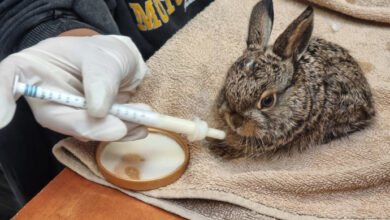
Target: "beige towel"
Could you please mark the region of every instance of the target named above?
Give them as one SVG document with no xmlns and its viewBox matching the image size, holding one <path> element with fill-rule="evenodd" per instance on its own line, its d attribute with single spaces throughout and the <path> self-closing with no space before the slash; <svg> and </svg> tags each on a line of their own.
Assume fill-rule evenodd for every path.
<svg viewBox="0 0 390 220">
<path fill-rule="evenodd" d="M 383 22 L 386 23 L 390 23 L 390 0 L 306 0 L 313 3 L 345 14 L 353 17 L 373 21 Z"/>
<path fill-rule="evenodd" d="M 188 218 L 239 219 L 263 219 L 267 218 L 296 219 L 329 218 L 390 218 L 390 48 L 390 26 L 375 24 L 349 19 L 332 12 L 316 9 L 314 35 L 337 43 L 346 47 L 361 64 L 372 87 L 375 98 L 377 111 L 376 121 L 370 128 L 325 145 L 317 146 L 299 154 L 270 161 L 243 159 L 224 161 L 209 154 L 204 146 L 204 142 L 191 144 L 191 156 L 188 169 L 178 181 L 166 187 L 146 192 L 137 192 L 123 191 L 142 200 Z M 199 117 L 206 120 L 212 125 L 217 125 L 214 114 L 214 102 L 229 67 L 241 54 L 245 47 L 249 17 L 253 6 L 259 0 L 216 0 L 165 44 L 148 62 L 153 75 L 146 79 L 132 101 L 146 102 L 159 112 L 185 118 Z M 98 171 L 93 157 L 96 143 L 85 144 L 71 139 L 66 139 L 55 146 L 54 153 L 60 161 L 86 178 L 97 183 L 114 187 L 103 179 Z M 271 42 L 283 31 L 292 20 L 302 12 L 307 5 L 293 0 L 274 0 L 275 19 Z M 341 29 L 337 32 L 333 32 L 330 26 L 336 22 Z"/>
</svg>

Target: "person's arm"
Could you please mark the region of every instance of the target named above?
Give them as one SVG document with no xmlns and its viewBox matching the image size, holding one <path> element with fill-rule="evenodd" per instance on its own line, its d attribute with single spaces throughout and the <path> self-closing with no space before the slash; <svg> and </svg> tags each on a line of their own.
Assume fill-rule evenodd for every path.
<svg viewBox="0 0 390 220">
<path fill-rule="evenodd" d="M 60 36 L 58 37 L 65 36 L 91 36 L 101 34 L 94 30 L 85 28 L 79 28 L 70 30 L 64 32 L 57 36 Z"/>
<path fill-rule="evenodd" d="M 53 8 L 49 10 L 52 14 L 45 20 L 37 23 L 30 21 L 19 23 L 20 19 L 27 19 L 18 11 L 14 16 L 3 10 L 4 6 L 10 6 L 10 11 L 30 1 L 24 1 L 14 1 L 14 5 L 0 5 L 0 24 L 6 20 L 13 21 L 16 25 L 12 26 L 19 35 L 8 32 L 0 37 L 0 53 L 4 58 L 0 63 L 0 128 L 1 129 L 9 124 L 14 114 L 16 108 L 15 101 L 21 96 L 13 94 L 14 79 L 17 75 L 22 82 L 72 94 L 85 96 L 87 103 L 87 110 L 74 108 L 30 98 L 26 98 L 31 108 L 35 118 L 43 127 L 84 140 L 112 141 L 117 140 L 133 140 L 147 136 L 147 129 L 139 124 L 127 123 L 107 113 L 116 99 L 127 104 L 130 99 L 131 93 L 142 80 L 148 69 L 137 47 L 129 37 L 119 35 L 107 5 L 101 0 L 94 0 L 72 1 L 71 8 Z M 46 3 L 38 6 L 44 8 L 54 2 L 66 3 L 68 0 L 37 0 L 33 2 Z M 146 105 L 137 105 L 138 108 L 149 109 Z M 34 17 L 41 14 L 34 10 Z M 19 31 L 25 27 L 25 34 Z M 67 13 L 62 13 L 58 14 L 59 10 Z M 10 0 L 1 3 L 10 3 Z M 0 29 L 5 27 L 0 25 Z"/>
<path fill-rule="evenodd" d="M 110 13 L 109 9 L 104 0 L 85 0 L 81 1 L 67 0 L 3 0 L 0 4 L 0 61 L 10 54 L 31 46 L 45 39 L 57 36 L 64 32 L 75 29 L 89 29 L 104 34 L 119 34 L 118 28 Z"/>
</svg>

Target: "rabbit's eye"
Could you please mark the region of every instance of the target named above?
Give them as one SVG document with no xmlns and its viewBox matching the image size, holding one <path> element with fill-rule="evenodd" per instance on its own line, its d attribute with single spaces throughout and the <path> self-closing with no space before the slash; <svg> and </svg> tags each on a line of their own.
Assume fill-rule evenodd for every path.
<svg viewBox="0 0 390 220">
<path fill-rule="evenodd" d="M 272 96 L 266 96 L 268 97 L 264 97 L 262 100 L 261 106 L 264 108 L 264 107 L 268 108 L 266 107 L 271 107 L 273 105 L 274 101 L 274 97 Z"/>
<path fill-rule="evenodd" d="M 260 109 L 269 108 L 273 107 L 276 101 L 276 94 L 274 93 L 270 94 L 269 94 L 265 96 L 263 96 L 259 104 L 258 103 L 258 108 Z"/>
</svg>

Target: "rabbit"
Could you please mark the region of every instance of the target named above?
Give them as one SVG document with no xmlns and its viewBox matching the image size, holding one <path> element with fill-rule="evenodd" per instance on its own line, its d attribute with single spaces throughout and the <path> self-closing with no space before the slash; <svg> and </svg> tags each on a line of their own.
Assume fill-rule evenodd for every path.
<svg viewBox="0 0 390 220">
<path fill-rule="evenodd" d="M 284 31 L 276 40 L 273 46 L 267 46 L 273 24 L 273 5 L 272 0 L 262 0 L 254 6 L 250 19 L 247 43 L 247 47 L 243 53 L 228 71 L 224 84 L 217 99 L 218 114 L 225 123 L 227 136 L 224 141 L 210 141 L 209 148 L 213 153 L 224 158 L 273 156 L 277 154 L 290 154 L 295 151 L 301 152 L 310 146 L 322 144 L 360 130 L 369 125 L 375 116 L 374 103 L 369 85 L 360 67 L 347 50 L 338 45 L 319 38 L 312 37 L 314 11 L 312 6 L 308 6 Z"/>
</svg>

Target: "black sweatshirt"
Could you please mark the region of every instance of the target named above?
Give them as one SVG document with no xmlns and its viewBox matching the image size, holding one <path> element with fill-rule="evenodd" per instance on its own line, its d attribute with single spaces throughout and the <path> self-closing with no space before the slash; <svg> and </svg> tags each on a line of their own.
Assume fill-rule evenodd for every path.
<svg viewBox="0 0 390 220">
<path fill-rule="evenodd" d="M 56 36 L 65 31 L 77 28 L 88 28 L 93 29 L 103 34 L 120 34 L 129 36 L 139 48 L 145 59 L 149 58 L 153 53 L 156 50 L 179 29 L 183 26 L 200 11 L 213 0 L 94 0 L 3 0 L 0 4 L 0 60 L 12 53 L 24 48 L 28 47 L 44 39 Z"/>
<path fill-rule="evenodd" d="M 213 0 L 1 0 L 0 5 L 0 60 L 15 52 L 33 45 L 42 40 L 50 37 L 54 37 L 65 31 L 77 28 L 89 28 L 104 34 L 120 34 L 130 36 L 141 52 L 145 60 L 148 58 L 158 49 L 178 30 Z M 0 168 L 3 168 L 5 175 L 20 206 L 21 206 L 33 196 L 52 178 L 56 175 L 61 168 L 52 155 L 51 148 L 62 136 L 42 127 L 35 121 L 32 113 L 25 100 L 22 98 L 18 100 L 15 116 L 8 126 L 0 130 Z"/>
</svg>

